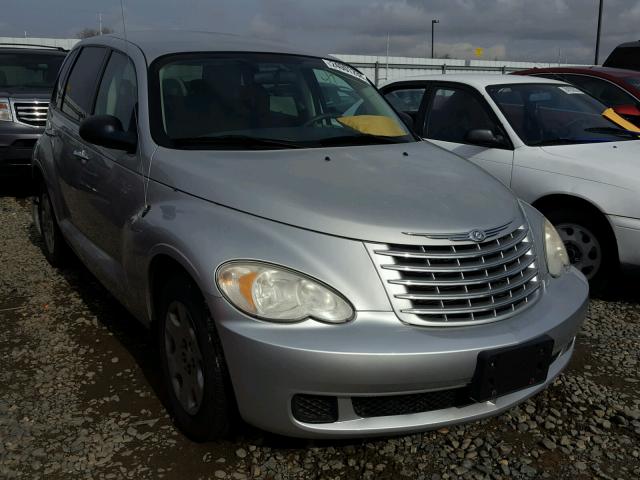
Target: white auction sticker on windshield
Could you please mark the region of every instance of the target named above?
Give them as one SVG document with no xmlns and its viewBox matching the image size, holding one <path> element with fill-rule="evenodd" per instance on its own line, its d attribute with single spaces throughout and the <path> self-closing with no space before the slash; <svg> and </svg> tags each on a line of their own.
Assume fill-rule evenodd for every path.
<svg viewBox="0 0 640 480">
<path fill-rule="evenodd" d="M 571 86 L 560 86 L 559 88 L 563 91 L 568 94 L 584 94 L 584 92 L 575 87 Z"/>
<path fill-rule="evenodd" d="M 360 79 L 361 81 L 368 82 L 367 77 L 353 68 L 343 63 L 325 59 L 323 59 L 324 63 L 330 68 Z"/>
</svg>

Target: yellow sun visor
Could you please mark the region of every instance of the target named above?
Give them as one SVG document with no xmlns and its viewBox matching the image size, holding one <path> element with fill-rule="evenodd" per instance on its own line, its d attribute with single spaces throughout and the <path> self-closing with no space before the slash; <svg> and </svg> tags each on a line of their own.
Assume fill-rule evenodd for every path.
<svg viewBox="0 0 640 480">
<path fill-rule="evenodd" d="M 359 115 L 355 116 L 345 116 L 337 118 L 337 121 L 344 125 L 357 131 L 365 134 L 388 137 L 395 137 L 404 136 L 408 134 L 395 120 L 387 116 L 375 115 Z"/>
<path fill-rule="evenodd" d="M 613 108 L 608 108 L 601 114 L 606 118 L 626 130 L 634 132 L 640 133 L 640 128 L 637 127 L 632 123 L 628 121 L 615 112 Z"/>
</svg>

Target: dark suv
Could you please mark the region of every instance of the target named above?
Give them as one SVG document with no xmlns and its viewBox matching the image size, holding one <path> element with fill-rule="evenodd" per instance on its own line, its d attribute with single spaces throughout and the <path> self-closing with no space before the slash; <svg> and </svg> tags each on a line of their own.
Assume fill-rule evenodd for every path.
<svg viewBox="0 0 640 480">
<path fill-rule="evenodd" d="M 20 175 L 28 176 L 30 172 L 31 152 L 38 138 L 44 130 L 52 88 L 60 66 L 66 55 L 66 51 L 57 47 L 4 45 L 0 44 L 0 177 Z"/>
<path fill-rule="evenodd" d="M 640 40 L 625 43 L 618 45 L 612 52 L 603 64 L 604 67 L 608 67 L 626 69 L 640 71 Z"/>
</svg>

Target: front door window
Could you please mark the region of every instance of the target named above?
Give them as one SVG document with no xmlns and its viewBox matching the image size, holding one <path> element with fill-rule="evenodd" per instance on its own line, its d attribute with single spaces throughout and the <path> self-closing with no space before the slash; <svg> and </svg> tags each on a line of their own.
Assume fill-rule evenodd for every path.
<svg viewBox="0 0 640 480">
<path fill-rule="evenodd" d="M 457 143 L 467 143 L 466 138 L 468 133 L 472 130 L 481 129 L 490 130 L 496 134 L 500 132 L 500 128 L 491 117 L 482 103 L 475 95 L 465 89 L 453 87 L 440 87 L 435 90 L 425 121 L 425 138 Z"/>
</svg>

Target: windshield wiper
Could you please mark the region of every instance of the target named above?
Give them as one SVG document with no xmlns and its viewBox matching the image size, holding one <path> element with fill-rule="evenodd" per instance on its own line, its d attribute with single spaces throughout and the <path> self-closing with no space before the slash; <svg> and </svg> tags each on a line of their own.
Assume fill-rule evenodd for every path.
<svg viewBox="0 0 640 480">
<path fill-rule="evenodd" d="M 185 137 L 172 139 L 173 145 L 181 147 L 193 147 L 195 148 L 204 146 L 219 147 L 229 147 L 266 148 L 292 149 L 297 148 L 305 148 L 306 146 L 301 144 L 284 140 L 256 137 L 245 135 L 235 135 L 230 135 L 195 137 Z"/>
<path fill-rule="evenodd" d="M 640 133 L 615 127 L 590 127 L 583 130 L 594 133 L 611 134 L 617 136 L 629 138 L 636 138 L 640 137 Z"/>
<path fill-rule="evenodd" d="M 326 138 L 317 141 L 321 146 L 343 146 L 364 145 L 389 144 L 404 143 L 393 138 L 396 137 L 391 137 L 363 134 L 356 134 L 352 135 L 346 135 Z"/>
</svg>

